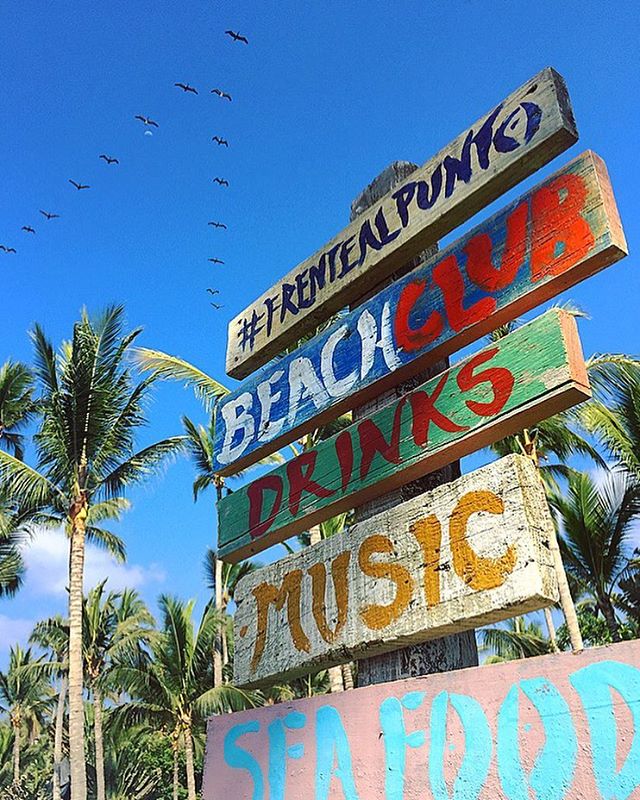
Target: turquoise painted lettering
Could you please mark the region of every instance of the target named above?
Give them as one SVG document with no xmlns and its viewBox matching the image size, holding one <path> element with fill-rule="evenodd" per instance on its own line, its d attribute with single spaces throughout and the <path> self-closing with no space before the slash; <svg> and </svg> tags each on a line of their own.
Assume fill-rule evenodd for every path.
<svg viewBox="0 0 640 800">
<path fill-rule="evenodd" d="M 385 749 L 385 800 L 403 800 L 404 796 L 406 757 L 406 747 L 417 748 L 425 744 L 426 735 L 424 730 L 417 730 L 407 734 L 404 720 L 403 707 L 409 710 L 417 710 L 424 700 L 425 692 L 412 692 L 405 695 L 401 701 L 393 697 L 388 698 L 381 704 L 379 714 Z"/>
<path fill-rule="evenodd" d="M 591 664 L 575 672 L 570 679 L 571 684 L 578 692 L 587 716 L 590 731 L 593 767 L 596 783 L 602 796 L 608 800 L 630 800 L 640 785 L 640 670 L 630 665 L 611 660 Z M 611 690 L 615 691 L 626 704 L 631 712 L 633 721 L 632 743 L 622 768 L 617 771 L 617 750 L 620 739 L 614 711 L 614 697 Z"/>
<path fill-rule="evenodd" d="M 224 744 L 224 759 L 226 764 L 232 768 L 244 770 L 250 774 L 253 782 L 253 790 L 250 800 L 265 800 L 264 791 L 264 781 L 260 765 L 253 756 L 237 744 L 238 739 L 249 733 L 257 733 L 260 729 L 260 722 L 254 721 L 234 726 L 229 730 L 225 737 Z"/>
<path fill-rule="evenodd" d="M 541 677 L 521 681 L 512 687 L 501 706 L 498 716 L 497 739 L 497 753 L 498 771 L 504 792 L 509 800 L 529 800 L 533 789 L 534 796 L 548 800 L 560 800 L 565 797 L 571 785 L 575 771 L 577 754 L 577 741 L 569 707 L 557 689 L 546 679 Z M 540 717 L 545 733 L 545 742 L 528 777 L 522 766 L 519 742 L 521 737 L 519 719 L 519 707 L 520 689 L 533 704 Z"/>
<path fill-rule="evenodd" d="M 276 719 L 268 726 L 269 748 L 269 767 L 268 771 L 269 789 L 269 800 L 285 800 L 286 784 L 286 756 L 296 759 L 302 758 L 304 751 L 304 746 L 300 744 L 287 747 L 285 729 L 295 730 L 303 728 L 306 723 L 306 715 L 299 712 L 291 712 L 284 717 Z"/>
<path fill-rule="evenodd" d="M 328 800 L 333 777 L 339 780 L 345 800 L 360 800 L 356 787 L 353 773 L 351 752 L 347 736 L 337 709 L 331 706 L 325 706 L 318 709 L 316 716 L 316 740 L 317 756 L 315 782 L 315 800 Z"/>
<path fill-rule="evenodd" d="M 470 697 L 442 692 L 433 700 L 430 723 L 431 741 L 429 759 L 429 777 L 434 800 L 477 800 L 483 788 L 489 771 L 493 748 L 491 732 L 484 711 L 478 702 Z M 462 724 L 465 742 L 463 759 L 453 784 L 453 795 L 449 795 L 445 778 L 445 768 L 447 717 L 449 702 L 457 714 Z"/>
</svg>

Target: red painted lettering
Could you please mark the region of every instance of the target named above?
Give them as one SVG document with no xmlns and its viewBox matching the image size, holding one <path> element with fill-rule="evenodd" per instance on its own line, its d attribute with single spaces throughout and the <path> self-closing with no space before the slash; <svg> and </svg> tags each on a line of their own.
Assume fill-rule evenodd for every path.
<svg viewBox="0 0 640 800">
<path fill-rule="evenodd" d="M 435 404 L 443 390 L 449 375 L 445 373 L 441 377 L 430 396 L 424 389 L 413 392 L 409 397 L 412 409 L 412 435 L 416 445 L 422 447 L 427 445 L 429 436 L 429 429 L 431 422 L 442 430 L 452 433 L 460 432 L 467 430 L 468 426 L 461 426 L 449 419 L 436 408 Z"/>
<path fill-rule="evenodd" d="M 442 332 L 443 326 L 442 316 L 434 310 L 424 324 L 416 329 L 411 328 L 409 318 L 418 300 L 424 292 L 426 284 L 426 280 L 417 280 L 407 284 L 401 291 L 394 320 L 394 333 L 396 344 L 405 351 L 410 352 L 420 349 L 434 340 Z"/>
<path fill-rule="evenodd" d="M 594 235 L 588 223 L 581 214 L 584 209 L 587 191 L 584 181 L 580 176 L 573 174 L 566 174 L 560 176 L 544 187 L 535 192 L 532 198 L 533 227 L 532 240 L 531 273 L 532 282 L 538 281 L 550 276 L 560 275 L 585 257 L 595 243 Z"/>
<path fill-rule="evenodd" d="M 256 539 L 263 535 L 272 525 L 280 509 L 283 491 L 283 481 L 278 475 L 267 475 L 253 482 L 248 486 L 247 491 L 249 502 L 249 529 L 251 538 Z M 263 511 L 264 493 L 267 489 L 276 493 L 269 516 L 265 520 L 261 520 Z"/>
<path fill-rule="evenodd" d="M 438 263 L 433 270 L 433 281 L 441 290 L 448 320 L 451 327 L 456 332 L 485 319 L 493 313 L 496 307 L 495 299 L 487 297 L 481 298 L 469 306 L 465 308 L 463 304 L 465 297 L 465 287 L 463 278 L 455 255 L 450 255 Z"/>
<path fill-rule="evenodd" d="M 335 447 L 341 473 L 341 488 L 343 493 L 345 492 L 351 479 L 353 469 L 354 459 L 353 443 L 349 432 L 345 430 L 340 433 L 337 437 Z"/>
<path fill-rule="evenodd" d="M 492 255 L 493 247 L 491 236 L 487 233 L 478 235 L 472 238 L 464 249 L 467 259 L 466 270 L 469 277 L 476 285 L 489 292 L 496 292 L 512 283 L 523 264 L 526 256 L 527 236 L 528 205 L 525 201 L 517 207 L 509 216 L 506 222 L 506 240 L 500 266 L 494 267 Z"/>
<path fill-rule="evenodd" d="M 318 454 L 315 449 L 301 454 L 293 460 L 287 463 L 287 475 L 289 483 L 289 508 L 291 515 L 295 517 L 298 513 L 302 492 L 307 492 L 319 498 L 328 498 L 336 492 L 327 489 L 311 479 L 315 466 Z"/>
<path fill-rule="evenodd" d="M 483 383 L 491 384 L 493 396 L 491 400 L 483 402 L 471 400 L 465 401 L 467 407 L 475 414 L 481 416 L 491 416 L 499 413 L 503 408 L 511 396 L 515 381 L 512 373 L 506 367 L 491 367 L 474 374 L 475 369 L 493 358 L 500 348 L 496 347 L 478 354 L 465 363 L 458 373 L 456 378 L 459 388 L 464 392 L 469 391 Z"/>
<path fill-rule="evenodd" d="M 378 452 L 388 463 L 399 464 L 401 460 L 399 451 L 401 428 L 401 416 L 405 401 L 404 397 L 398 403 L 395 409 L 390 442 L 386 441 L 381 431 L 372 419 L 365 419 L 358 426 L 358 431 L 361 455 L 360 470 L 360 480 L 364 480 L 368 474 L 374 457 Z"/>
</svg>

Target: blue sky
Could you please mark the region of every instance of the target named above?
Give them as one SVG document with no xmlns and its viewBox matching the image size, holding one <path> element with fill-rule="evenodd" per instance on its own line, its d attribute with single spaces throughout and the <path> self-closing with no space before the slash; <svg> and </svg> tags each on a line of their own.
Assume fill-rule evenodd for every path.
<svg viewBox="0 0 640 800">
<path fill-rule="evenodd" d="M 585 352 L 612 351 L 640 352 L 637 315 L 640 281 L 633 252 L 640 230 L 637 209 L 640 63 L 637 56 L 638 16 L 636 2 L 601 3 L 450 0 L 427 2 L 232 2 L 228 0 L 69 2 L 23 2 L 3 5 L 0 44 L 4 124 L 0 126 L 0 242 L 17 247 L 18 254 L 0 257 L 3 314 L 0 330 L 0 360 L 31 358 L 27 330 L 38 320 L 56 343 L 68 335 L 82 305 L 96 310 L 113 301 L 125 303 L 130 326 L 144 325 L 143 344 L 188 358 L 223 381 L 227 322 L 299 261 L 314 252 L 345 225 L 351 200 L 388 163 L 399 158 L 422 163 L 545 65 L 555 67 L 567 80 L 580 132 L 579 144 L 455 232 L 455 236 L 588 147 L 595 150 L 608 164 L 631 251 L 626 260 L 571 291 L 569 297 L 592 314 L 591 321 L 580 323 Z M 128 541 L 129 566 L 116 568 L 100 553 L 90 554 L 88 583 L 109 572 L 112 585 L 135 584 L 151 603 L 160 591 L 205 598 L 201 567 L 204 548 L 216 541 L 213 496 L 192 503 L 190 465 L 185 461 L 171 466 L 164 477 L 132 494 L 134 508 L 117 530 Z M 64 541 L 51 534 L 26 554 L 31 567 L 26 589 L 13 600 L 0 600 L 0 654 L 40 616 L 64 609 Z M 198 404 L 181 388 L 164 384 L 156 392 L 143 442 L 177 432 L 182 413 L 203 420 Z M 149 115 L 160 124 L 149 137 L 135 114 Z M 249 46 L 230 41 L 223 32 L 230 27 L 249 37 Z M 219 288 L 222 311 L 210 307 L 206 287 Z M 174 87 L 176 80 L 192 83 L 201 94 L 184 94 Z M 101 152 L 116 156 L 121 164 L 109 167 L 97 158 Z M 234 96 L 231 104 L 209 93 L 218 86 Z M 215 187 L 210 180 L 217 175 L 229 179 L 229 188 Z M 70 178 L 92 186 L 79 193 L 67 183 Z M 226 222 L 227 232 L 206 226 L 210 218 Z M 213 134 L 229 139 L 229 149 L 211 143 Z M 60 219 L 45 221 L 38 209 L 59 213 Z M 21 225 L 34 225 L 36 236 L 20 232 Z M 224 266 L 208 264 L 207 257 L 223 258 Z M 465 466 L 470 469 L 483 459 L 476 455 Z"/>
</svg>

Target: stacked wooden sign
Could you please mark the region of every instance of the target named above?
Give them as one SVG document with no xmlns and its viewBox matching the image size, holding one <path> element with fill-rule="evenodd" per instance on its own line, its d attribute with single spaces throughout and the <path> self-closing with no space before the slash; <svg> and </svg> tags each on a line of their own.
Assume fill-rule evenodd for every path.
<svg viewBox="0 0 640 800">
<path fill-rule="evenodd" d="M 577 134 L 566 87 L 557 72 L 547 68 L 512 94 L 234 319 L 229 326 L 227 373 L 247 380 L 218 403 L 214 460 L 219 475 L 231 475 L 415 375 L 626 255 L 626 244 L 605 165 L 597 155 L 587 151 L 465 235 L 313 336 L 319 325 L 381 283 L 401 265 L 573 144 Z M 334 537 L 252 573 L 237 586 L 235 623 L 235 683 L 247 687 L 260 686 L 548 606 L 557 600 L 557 579 L 553 564 L 554 528 L 536 467 L 524 456 L 510 456 L 375 516 Z M 523 325 L 294 458 L 219 501 L 218 550 L 224 560 L 236 562 L 534 424 L 591 396 L 575 320 L 557 308 Z M 284 761 L 276 784 L 259 792 L 253 758 L 221 743 L 219 721 L 211 721 L 206 786 L 216 787 L 212 775 L 244 770 L 253 775 L 253 790 L 241 793 L 208 789 L 204 797 L 295 798 L 302 796 L 295 780 L 286 785 Z M 332 793 L 332 760 L 328 776 L 316 783 L 315 798 L 359 797 L 342 786 Z M 385 793 L 383 777 L 365 795 L 401 799 L 402 793 Z"/>
</svg>

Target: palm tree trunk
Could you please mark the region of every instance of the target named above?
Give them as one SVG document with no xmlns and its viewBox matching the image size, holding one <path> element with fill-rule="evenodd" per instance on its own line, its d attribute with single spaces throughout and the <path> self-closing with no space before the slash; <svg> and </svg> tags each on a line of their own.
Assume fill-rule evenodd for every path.
<svg viewBox="0 0 640 800">
<path fill-rule="evenodd" d="M 104 765 L 103 723 L 102 718 L 102 697 L 99 690 L 94 689 L 93 693 L 94 697 L 94 728 L 96 768 L 96 800 L 106 800 Z"/>
<path fill-rule="evenodd" d="M 223 682 L 223 674 L 222 670 L 223 664 L 223 650 L 224 632 L 222 626 L 218 625 L 216 629 L 214 644 L 214 686 L 217 687 L 221 686 Z M 222 612 L 223 600 L 223 589 L 222 585 L 223 577 L 223 563 L 216 555 L 215 564 L 215 606 L 217 611 Z"/>
<path fill-rule="evenodd" d="M 622 641 L 617 620 L 616 620 L 614 607 L 608 596 L 600 596 L 598 599 L 598 605 L 602 612 L 611 635 L 613 642 L 618 642 Z"/>
<path fill-rule="evenodd" d="M 52 786 L 53 800 L 61 800 L 60 773 L 60 768 L 62 760 L 64 717 L 68 681 L 66 675 L 61 678 L 60 690 L 57 703 L 55 722 L 53 759 L 53 773 Z"/>
<path fill-rule="evenodd" d="M 72 528 L 71 532 L 69 578 L 69 746 L 71 793 L 71 800 L 86 800 L 87 795 L 84 741 L 83 672 L 82 649 L 82 625 L 83 581 L 85 546 L 86 508 L 82 508 L 71 519 Z"/>
<path fill-rule="evenodd" d="M 13 784 L 18 785 L 20 781 L 20 759 L 21 751 L 20 744 L 21 746 L 20 737 L 20 721 L 12 723 L 14 735 L 13 750 Z"/>
<path fill-rule="evenodd" d="M 578 652 L 583 650 L 584 646 L 579 626 L 576 610 L 570 590 L 561 554 L 556 535 L 550 537 L 550 547 L 552 554 L 559 587 L 559 593 L 560 603 L 565 619 L 570 639 L 571 647 L 574 652 Z"/>
<path fill-rule="evenodd" d="M 555 652 L 559 652 L 559 649 L 557 643 L 555 626 L 553 620 L 551 610 L 547 606 L 544 611 L 545 620 L 552 651 Z"/>
<path fill-rule="evenodd" d="M 178 800 L 179 790 L 179 774 L 178 751 L 178 741 L 177 739 L 172 743 L 173 759 L 173 800 Z"/>
<path fill-rule="evenodd" d="M 186 764 L 187 788 L 188 800 L 197 800 L 196 795 L 195 778 L 193 745 L 192 732 L 190 726 L 186 728 L 184 735 L 185 757 Z"/>
</svg>

